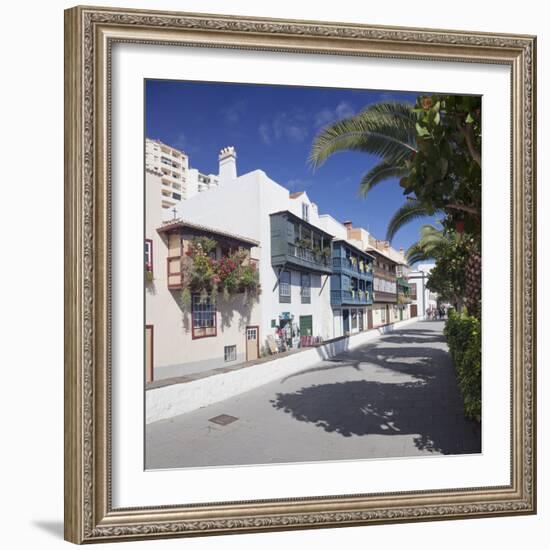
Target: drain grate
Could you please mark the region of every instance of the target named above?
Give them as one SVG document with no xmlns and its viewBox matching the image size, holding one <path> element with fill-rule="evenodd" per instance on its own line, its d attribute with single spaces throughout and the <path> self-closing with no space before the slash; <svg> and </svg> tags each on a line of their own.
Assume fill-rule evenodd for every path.
<svg viewBox="0 0 550 550">
<path fill-rule="evenodd" d="M 238 418 L 227 414 L 222 414 L 217 416 L 210 419 L 209 418 L 209 422 L 211 422 L 224 426 L 234 422 L 238 420 Z"/>
</svg>

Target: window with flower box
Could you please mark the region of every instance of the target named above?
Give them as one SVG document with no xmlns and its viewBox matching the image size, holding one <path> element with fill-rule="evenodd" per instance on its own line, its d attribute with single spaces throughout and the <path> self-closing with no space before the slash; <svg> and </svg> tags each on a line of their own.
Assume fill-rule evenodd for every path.
<svg viewBox="0 0 550 550">
<path fill-rule="evenodd" d="M 210 297 L 202 297 L 195 293 L 192 297 L 192 333 L 193 339 L 208 337 L 213 337 L 217 335 L 216 316 L 216 307 Z"/>
</svg>

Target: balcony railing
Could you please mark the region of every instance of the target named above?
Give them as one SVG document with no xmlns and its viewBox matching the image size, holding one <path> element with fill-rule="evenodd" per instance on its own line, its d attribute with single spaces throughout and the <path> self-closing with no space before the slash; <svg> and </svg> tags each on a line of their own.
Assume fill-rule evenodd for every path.
<svg viewBox="0 0 550 550">
<path fill-rule="evenodd" d="M 397 303 L 397 295 L 395 292 L 377 291 L 375 290 L 373 294 L 373 298 L 374 302 Z"/>
<path fill-rule="evenodd" d="M 342 290 L 331 290 L 331 303 L 333 306 L 338 305 L 368 305 L 372 304 L 372 296 L 370 292 L 358 290 L 359 291 L 349 290 L 350 291 Z"/>
<path fill-rule="evenodd" d="M 291 260 L 295 259 L 302 265 L 306 267 L 317 268 L 322 268 L 323 271 L 331 271 L 330 266 L 330 258 L 314 252 L 313 250 L 298 246 L 288 243 L 287 252 L 287 258 Z"/>
<path fill-rule="evenodd" d="M 360 262 L 355 262 L 347 258 L 338 257 L 334 257 L 332 260 L 333 267 L 336 271 L 341 270 L 345 270 L 351 272 L 355 275 L 360 275 L 370 278 L 372 277 L 372 267 L 366 263 L 362 269 Z"/>
</svg>

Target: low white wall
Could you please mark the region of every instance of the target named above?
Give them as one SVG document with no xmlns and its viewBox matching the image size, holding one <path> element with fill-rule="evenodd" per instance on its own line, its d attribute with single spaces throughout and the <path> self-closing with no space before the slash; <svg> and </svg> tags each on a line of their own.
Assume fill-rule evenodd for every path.
<svg viewBox="0 0 550 550">
<path fill-rule="evenodd" d="M 411 323 L 416 322 L 419 318 L 415 318 L 387 325 L 332 342 L 294 354 L 285 356 L 252 366 L 192 381 L 146 390 L 146 424 L 169 418 L 230 398 L 278 379 L 304 370 L 323 360 L 328 359 L 344 351 L 356 348 L 384 334 Z"/>
</svg>

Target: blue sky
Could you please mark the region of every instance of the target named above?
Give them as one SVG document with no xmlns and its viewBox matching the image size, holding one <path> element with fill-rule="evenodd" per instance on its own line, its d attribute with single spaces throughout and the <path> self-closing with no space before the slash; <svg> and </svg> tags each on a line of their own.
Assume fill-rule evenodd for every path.
<svg viewBox="0 0 550 550">
<path fill-rule="evenodd" d="M 393 98 L 414 103 L 417 93 L 304 87 L 176 81 L 146 80 L 145 133 L 147 137 L 160 140 L 183 150 L 189 155 L 190 165 L 206 173 L 218 173 L 217 155 L 221 148 L 231 145 L 236 147 L 238 175 L 260 168 L 277 182 L 293 192 L 305 190 L 312 201 L 317 203 L 320 213 L 329 213 L 339 221 L 352 220 L 355 226 L 363 226 L 379 239 L 385 238 L 387 224 L 393 213 L 405 200 L 397 179 L 379 184 L 365 199 L 357 193 L 362 176 L 378 159 L 365 153 L 345 152 L 334 155 L 315 171 L 308 165 L 307 160 L 313 139 L 322 127 L 341 118 L 353 115 L 368 104 Z M 399 231 L 391 244 L 396 248 L 407 247 L 417 240 L 420 226 L 432 220 L 426 219 L 411 223 Z"/>
</svg>

